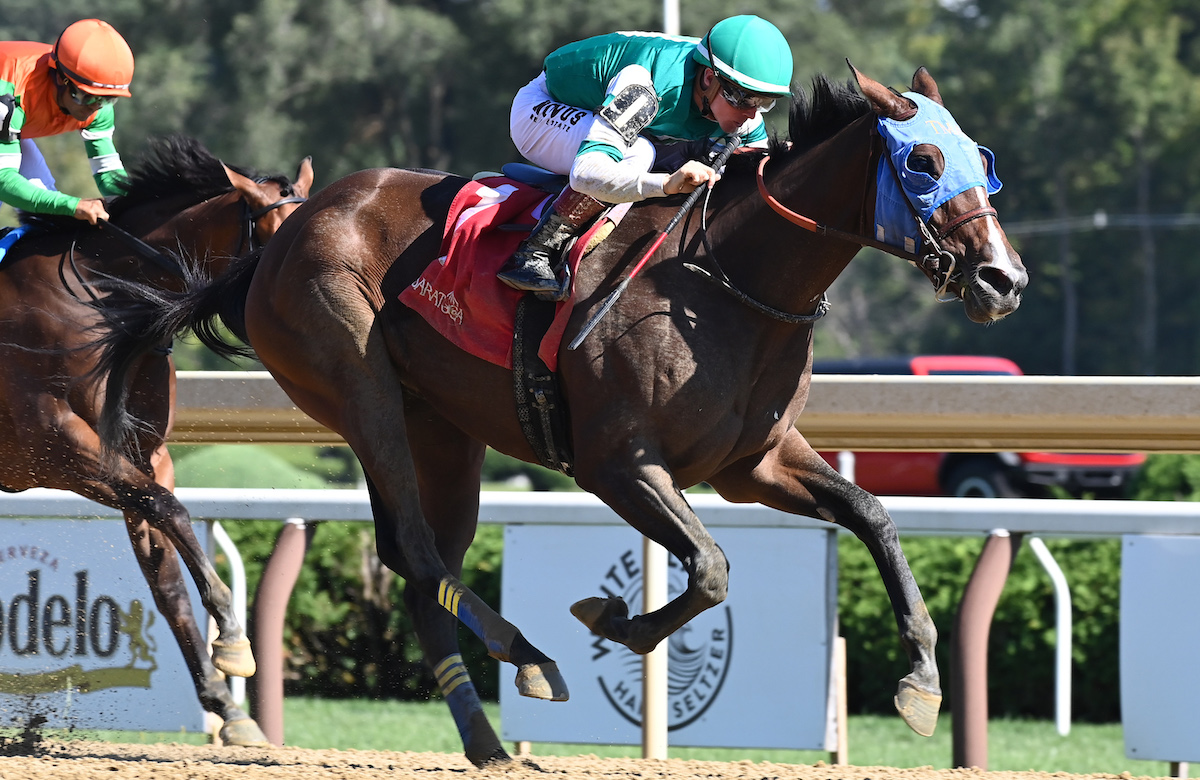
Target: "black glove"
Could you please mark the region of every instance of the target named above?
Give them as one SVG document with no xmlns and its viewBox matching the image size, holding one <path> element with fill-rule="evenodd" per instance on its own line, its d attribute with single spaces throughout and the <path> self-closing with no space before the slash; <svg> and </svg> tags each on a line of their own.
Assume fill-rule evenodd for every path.
<svg viewBox="0 0 1200 780">
<path fill-rule="evenodd" d="M 686 161 L 695 160 L 710 164 L 712 159 L 713 145 L 712 139 L 701 139 L 692 141 L 660 142 L 653 142 L 656 154 L 655 161 L 650 170 L 654 172 L 660 172 L 673 173 L 681 168 Z"/>
</svg>

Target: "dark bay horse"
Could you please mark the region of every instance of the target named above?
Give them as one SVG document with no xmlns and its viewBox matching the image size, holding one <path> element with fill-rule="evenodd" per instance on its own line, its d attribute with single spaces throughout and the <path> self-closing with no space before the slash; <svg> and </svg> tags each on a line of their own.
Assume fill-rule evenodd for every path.
<svg viewBox="0 0 1200 780">
<path fill-rule="evenodd" d="M 152 143 L 129 173 L 127 192 L 108 204 L 112 224 L 148 245 L 142 248 L 112 231 L 69 218 L 26 218 L 40 229 L 18 241 L 0 266 L 0 437 L 0 488 L 11 493 L 37 487 L 65 489 L 122 511 L 139 566 L 184 655 L 202 705 L 225 721 L 220 737 L 231 744 L 266 744 L 260 728 L 232 699 L 222 673 L 247 677 L 255 670 L 249 642 L 232 609 L 230 590 L 221 582 L 192 531 L 187 512 L 173 496 L 174 472 L 164 441 L 171 428 L 176 377 L 168 348 L 143 356 L 131 374 L 132 397 L 143 425 L 126 456 L 106 457 L 96 432 L 103 395 L 102 383 L 91 380 L 98 354 L 89 346 L 100 321 L 91 303 L 105 278 L 113 275 L 142 280 L 155 288 L 180 289 L 185 285 L 169 265 L 174 253 L 185 251 L 207 272 L 221 273 L 232 258 L 264 244 L 308 193 L 312 179 L 311 163 L 303 161 L 296 181 L 226 167 L 195 140 L 175 136 Z M 177 554 L 181 555 L 220 631 L 210 660 L 190 605 Z"/>
<path fill-rule="evenodd" d="M 728 562 L 689 506 L 682 489 L 705 481 L 731 501 L 758 503 L 842 525 L 868 545 L 888 590 L 911 671 L 900 681 L 895 706 L 913 729 L 926 736 L 934 731 L 942 693 L 934 653 L 937 634 L 899 544 L 895 525 L 878 501 L 831 469 L 795 427 L 810 389 L 813 322 L 824 308 L 823 293 L 874 233 L 876 174 L 886 164 L 882 126 L 914 118 L 921 98 L 941 106 L 936 83 L 923 68 L 905 97 L 854 71 L 860 91 L 818 76 L 811 91 L 796 92 L 788 141 L 775 139 L 766 159 L 756 151 L 735 155 L 703 208 L 660 248 L 579 348 L 559 353 L 559 378 L 569 405 L 575 479 L 636 528 L 678 557 L 689 577 L 687 590 L 656 612 L 630 617 L 622 599 L 585 598 L 571 609 L 593 632 L 644 654 L 697 614 L 721 602 L 727 594 Z M 105 412 L 106 442 L 116 446 L 129 434 L 119 383 L 140 357 L 180 329 L 210 326 L 218 317 L 246 341 L 298 406 L 345 438 L 364 466 L 374 513 L 378 551 L 383 562 L 406 579 L 405 598 L 421 643 L 459 727 L 468 758 L 477 765 L 508 758 L 487 721 L 457 651 L 455 617 L 482 639 L 493 657 L 515 664 L 519 692 L 559 701 L 568 695 L 556 665 L 458 581 L 464 555 L 475 533 L 484 445 L 533 463 L 539 460 L 523 434 L 513 399 L 513 373 L 455 348 L 397 298 L 437 255 L 448 207 L 465 180 L 442 172 L 391 170 L 360 171 L 332 184 L 299 209 L 260 256 L 236 265 L 215 283 L 169 299 L 141 296 L 108 314 L 135 324 L 107 343 L 103 366 L 111 372 Z M 943 298 L 961 299 L 968 317 L 983 324 L 1015 311 L 1028 277 L 989 203 L 987 186 L 962 188 L 932 210 L 925 226 L 934 252 L 909 258 L 927 273 Z M 567 345 L 680 208 L 680 198 L 637 203 L 608 239 L 583 262 L 575 282 L 576 305 L 562 342 Z M 927 189 L 957 176 L 939 146 L 915 144 L 903 164 Z M 991 161 L 971 143 L 975 167 Z"/>
</svg>

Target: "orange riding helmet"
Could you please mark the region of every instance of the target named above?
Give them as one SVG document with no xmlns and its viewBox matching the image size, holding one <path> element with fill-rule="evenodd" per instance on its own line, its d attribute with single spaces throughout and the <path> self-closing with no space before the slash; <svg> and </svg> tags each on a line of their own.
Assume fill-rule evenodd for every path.
<svg viewBox="0 0 1200 780">
<path fill-rule="evenodd" d="M 59 70 L 60 74 L 74 83 L 83 91 L 93 95 L 130 97 L 129 86 L 134 72 L 134 59 L 130 48 L 122 36 L 108 23 L 98 19 L 85 19 L 71 24 L 60 35 L 51 54 L 51 65 Z"/>
</svg>

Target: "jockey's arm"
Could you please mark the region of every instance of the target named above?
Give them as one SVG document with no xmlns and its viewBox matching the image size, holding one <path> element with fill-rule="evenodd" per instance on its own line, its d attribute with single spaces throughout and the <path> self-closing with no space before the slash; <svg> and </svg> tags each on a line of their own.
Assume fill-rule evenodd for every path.
<svg viewBox="0 0 1200 780">
<path fill-rule="evenodd" d="M 47 190 L 32 183 L 19 172 L 21 154 L 19 141 L 14 141 L 0 143 L 0 201 L 21 210 L 32 213 L 74 216 L 80 199 L 60 192 Z"/>
<path fill-rule="evenodd" d="M 98 189 L 103 196 L 108 197 L 122 194 L 124 190 L 126 175 L 121 158 L 115 147 L 113 140 L 115 125 L 114 105 L 109 104 L 99 109 L 88 125 L 80 131 L 82 136 L 94 179 Z"/>
<path fill-rule="evenodd" d="M 665 189 L 670 173 L 651 173 L 638 165 L 616 160 L 604 151 L 592 151 L 577 155 L 570 171 L 570 184 L 573 189 L 607 203 L 633 202 L 666 195 Z"/>
</svg>

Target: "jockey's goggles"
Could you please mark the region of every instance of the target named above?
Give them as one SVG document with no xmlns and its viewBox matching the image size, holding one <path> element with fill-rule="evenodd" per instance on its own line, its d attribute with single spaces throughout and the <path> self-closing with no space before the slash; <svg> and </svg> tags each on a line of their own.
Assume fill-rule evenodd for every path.
<svg viewBox="0 0 1200 780">
<path fill-rule="evenodd" d="M 763 113 L 770 111 L 774 106 L 777 100 L 774 96 L 757 93 L 747 90 L 723 78 L 719 78 L 720 92 L 725 101 L 733 108 L 737 110 L 744 110 L 752 108 Z"/>
<path fill-rule="evenodd" d="M 83 90 L 76 84 L 66 77 L 62 77 L 68 91 L 68 95 L 72 101 L 81 106 L 93 108 L 99 108 L 106 105 L 112 104 L 117 98 L 112 95 L 97 95 L 89 93 Z"/>
</svg>

